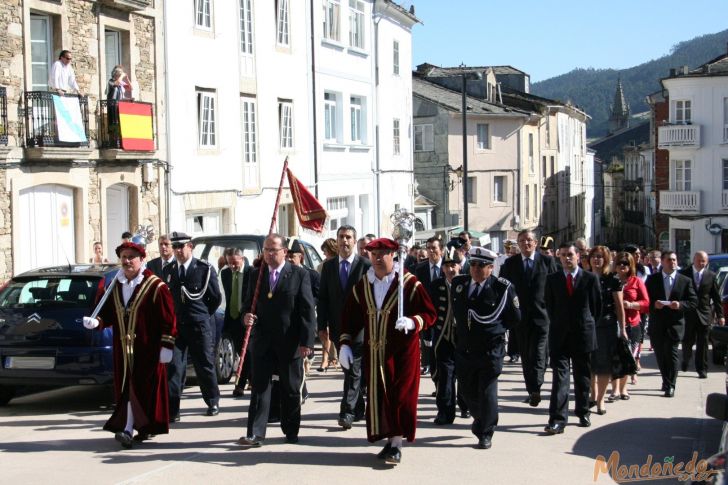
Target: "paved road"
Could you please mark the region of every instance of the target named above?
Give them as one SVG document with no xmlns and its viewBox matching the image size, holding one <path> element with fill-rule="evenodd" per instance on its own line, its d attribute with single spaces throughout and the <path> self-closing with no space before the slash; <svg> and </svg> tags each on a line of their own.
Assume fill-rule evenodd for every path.
<svg viewBox="0 0 728 485">
<path fill-rule="evenodd" d="M 457 418 L 451 427 L 438 427 L 431 423 L 435 413 L 432 381 L 423 378 L 420 391 L 419 424 L 416 443 L 404 445 L 402 464 L 392 469 L 373 457 L 383 444 L 367 445 L 363 423 L 356 423 L 353 429 L 344 433 L 336 424 L 342 373 L 312 374 L 309 381 L 310 399 L 304 404 L 300 444 L 285 444 L 279 427 L 271 424 L 265 446 L 244 451 L 234 443 L 242 433 L 249 400 L 222 399 L 220 416 L 210 418 L 202 415 L 206 409 L 197 388 L 186 389 L 182 405 L 182 422 L 175 424 L 169 434 L 122 452 L 111 434 L 100 429 L 110 414 L 109 393 L 97 388 L 75 387 L 26 395 L 0 409 L 0 475 L 3 483 L 85 484 L 126 483 L 182 484 L 203 483 L 329 484 L 392 483 L 530 483 L 579 484 L 594 483 L 595 457 L 619 451 L 622 465 L 643 464 L 651 453 L 653 462 L 688 461 L 695 450 L 701 459 L 710 456 L 717 448 L 722 424 L 704 415 L 706 394 L 725 391 L 725 373 L 715 366 L 707 379 L 699 380 L 694 372 L 680 373 L 675 399 L 661 397 L 659 376 L 652 355 L 647 353 L 638 384 L 629 388 L 633 399 L 607 405 L 607 415 L 592 415 L 592 428 L 568 426 L 564 435 L 544 436 L 543 428 L 548 419 L 547 402 L 535 409 L 521 402 L 524 396 L 519 366 L 507 364 L 500 383 L 500 422 L 490 450 L 474 449 L 475 439 L 469 432 L 470 420 Z M 610 476 L 599 473 L 596 483 L 614 483 Z M 226 397 L 231 393 L 231 384 L 221 389 Z M 653 480 L 648 483 L 673 483 Z"/>
</svg>

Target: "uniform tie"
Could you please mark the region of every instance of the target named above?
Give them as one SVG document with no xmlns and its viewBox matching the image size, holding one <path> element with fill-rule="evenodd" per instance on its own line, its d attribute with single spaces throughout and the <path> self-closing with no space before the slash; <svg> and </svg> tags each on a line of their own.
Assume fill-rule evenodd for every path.
<svg viewBox="0 0 728 485">
<path fill-rule="evenodd" d="M 341 289 L 345 291 L 348 280 L 348 273 L 349 261 L 345 259 L 341 261 L 339 275 L 340 279 Z"/>
<path fill-rule="evenodd" d="M 232 276 L 233 280 L 232 281 L 231 297 L 230 308 L 230 316 L 234 319 L 238 318 L 240 314 L 239 301 L 239 294 L 240 290 L 239 285 L 239 271 L 233 271 Z"/>
<path fill-rule="evenodd" d="M 476 282 L 474 287 L 470 295 L 470 298 L 475 298 L 478 296 L 480 289 L 480 283 L 478 282 Z"/>
<path fill-rule="evenodd" d="M 568 296 L 572 296 L 574 290 L 573 285 L 573 276 L 570 272 L 567 276 L 566 287 Z"/>
<path fill-rule="evenodd" d="M 180 265 L 179 278 L 180 280 L 184 285 L 186 277 L 186 272 L 185 267 L 184 265 Z"/>
</svg>

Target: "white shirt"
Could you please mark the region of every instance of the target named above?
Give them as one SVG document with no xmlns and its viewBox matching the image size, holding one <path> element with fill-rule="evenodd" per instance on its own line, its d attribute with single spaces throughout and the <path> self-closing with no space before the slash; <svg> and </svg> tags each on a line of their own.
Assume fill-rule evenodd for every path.
<svg viewBox="0 0 728 485">
<path fill-rule="evenodd" d="M 80 90 L 75 77 L 75 73 L 70 64 L 64 64 L 61 60 L 57 60 L 53 64 L 50 72 L 48 84 L 53 89 L 57 90 L 59 89 L 65 91 L 74 91 L 80 94 Z"/>
<path fill-rule="evenodd" d="M 384 299 L 390 287 L 396 273 L 396 269 L 386 275 L 381 279 L 377 278 L 373 267 L 371 266 L 367 272 L 368 281 L 373 284 L 374 294 L 377 310 L 381 310 Z"/>
<path fill-rule="evenodd" d="M 131 280 L 127 280 L 122 270 L 118 271 L 116 278 L 118 283 L 122 285 L 122 294 L 125 307 L 126 306 L 133 293 L 135 288 L 140 284 L 144 277 L 143 274 L 143 267 L 139 272 L 136 277 Z"/>
<path fill-rule="evenodd" d="M 353 253 L 347 258 L 343 258 L 340 256 L 338 256 L 339 267 L 341 265 L 342 261 L 346 260 L 349 264 L 349 269 L 352 267 L 353 263 L 353 261 L 356 255 Z"/>
</svg>

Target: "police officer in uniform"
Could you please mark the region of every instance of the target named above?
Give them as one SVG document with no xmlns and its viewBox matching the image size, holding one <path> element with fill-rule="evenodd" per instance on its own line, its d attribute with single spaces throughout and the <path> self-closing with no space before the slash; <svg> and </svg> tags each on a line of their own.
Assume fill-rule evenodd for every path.
<svg viewBox="0 0 728 485">
<path fill-rule="evenodd" d="M 470 261 L 469 275 L 456 276 L 452 282 L 452 304 L 456 325 L 456 371 L 460 389 L 474 419 L 471 430 L 478 439 L 478 448 L 487 449 L 491 447 L 492 436 L 498 421 L 497 380 L 502 371 L 505 349 L 505 333 L 507 329 L 519 323 L 521 317 L 518 299 L 513 286 L 508 280 L 491 275 L 497 253 L 480 247 L 472 247 L 469 253 Z"/>
<path fill-rule="evenodd" d="M 166 266 L 163 271 L 164 280 L 170 288 L 174 301 L 178 332 L 172 361 L 168 364 L 169 406 L 170 422 L 179 421 L 180 399 L 184 383 L 188 350 L 190 355 L 202 393 L 203 398 L 208 407 L 206 416 L 216 416 L 219 412 L 219 392 L 214 355 L 216 329 L 214 315 L 221 302 L 221 294 L 215 269 L 208 262 L 192 257 L 192 245 L 190 236 L 182 232 L 173 232 L 170 237 L 176 261 Z"/>
</svg>

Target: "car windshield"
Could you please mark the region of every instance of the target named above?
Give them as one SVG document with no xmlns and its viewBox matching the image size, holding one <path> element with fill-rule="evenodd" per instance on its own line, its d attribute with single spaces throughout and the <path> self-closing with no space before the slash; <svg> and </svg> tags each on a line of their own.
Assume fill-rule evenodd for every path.
<svg viewBox="0 0 728 485">
<path fill-rule="evenodd" d="M 58 306 L 67 306 L 88 307 L 94 299 L 99 279 L 90 277 L 46 276 L 41 276 L 32 278 L 14 279 L 0 292 L 0 308 L 24 308 Z"/>
</svg>

